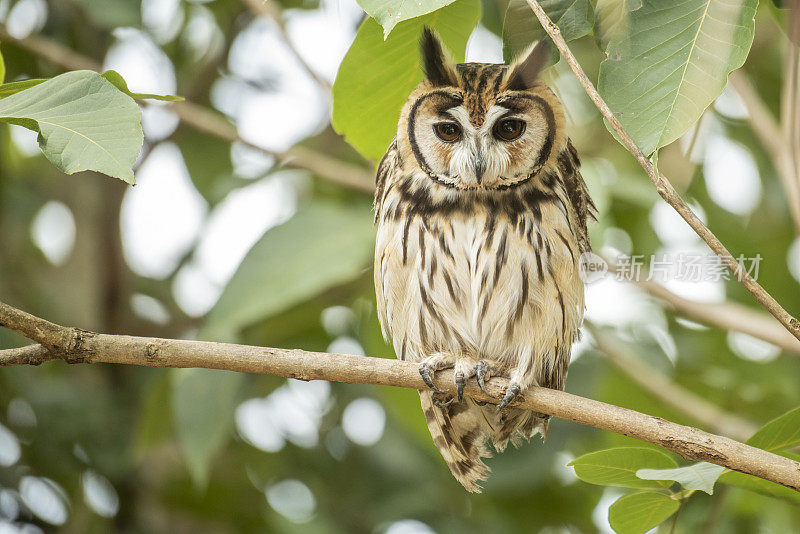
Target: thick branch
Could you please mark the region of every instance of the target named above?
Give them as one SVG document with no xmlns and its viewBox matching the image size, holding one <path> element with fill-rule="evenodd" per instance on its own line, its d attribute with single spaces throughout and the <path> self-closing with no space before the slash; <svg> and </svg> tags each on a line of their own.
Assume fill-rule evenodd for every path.
<svg viewBox="0 0 800 534">
<path fill-rule="evenodd" d="M 388 385 L 418 389 L 426 388 L 415 363 L 397 360 L 220 343 L 100 334 L 73 328 L 61 327 L 0 302 L 0 324 L 18 332 L 39 343 L 69 363 L 107 363 L 179 368 L 196 367 L 241 372 L 268 374 L 304 380 L 328 380 L 337 382 Z M 531 388 L 514 403 L 515 407 L 539 412 L 632 437 L 664 447 L 692 461 L 706 461 L 771 481 L 800 491 L 800 463 L 726 438 L 627 409 L 547 388 Z M 474 381 L 470 381 L 465 390 L 465 395 L 479 400 L 496 402 L 505 390 L 507 380 L 494 377 L 487 385 L 488 394 L 480 390 Z M 436 374 L 435 382 L 438 387 L 454 393 L 453 370 L 446 370 Z M 13 356 L 0 361 L 0 366 L 20 364 Z M 3 351 L 0 356 L 6 357 L 11 351 Z"/>
<path fill-rule="evenodd" d="M 207 108 L 188 101 L 169 104 L 169 109 L 175 113 L 183 123 L 212 136 L 231 142 L 240 142 L 265 154 L 288 166 L 307 170 L 322 178 L 347 187 L 370 193 L 374 190 L 372 174 L 362 167 L 347 163 L 307 148 L 296 146 L 284 152 L 271 151 L 241 138 L 235 126 L 221 115 Z M 69 70 L 87 70 L 102 71 L 102 66 L 90 58 L 79 54 L 56 42 L 39 35 L 31 35 L 19 40 L 9 34 L 4 26 L 0 25 L 0 39 L 10 42 L 54 64 Z"/>
<path fill-rule="evenodd" d="M 586 92 L 604 117 L 618 135 L 623 144 L 639 163 L 654 184 L 660 196 L 677 211 L 680 215 L 722 261 L 725 265 L 753 296 L 793 335 L 800 341 L 800 321 L 793 317 L 738 264 L 736 260 L 719 240 L 703 223 L 680 196 L 669 181 L 661 174 L 657 172 L 645 154 L 641 151 L 599 94 L 579 64 L 564 40 L 557 25 L 551 21 L 536 0 L 526 0 L 543 27 L 550 36 L 558 49 L 571 68 Z"/>
<path fill-rule="evenodd" d="M 740 440 L 747 440 L 757 429 L 752 423 L 736 415 L 727 412 L 693 392 L 684 388 L 631 354 L 622 344 L 587 321 L 585 324 L 599 349 L 613 365 L 630 379 L 665 404 L 713 430 Z"/>
</svg>

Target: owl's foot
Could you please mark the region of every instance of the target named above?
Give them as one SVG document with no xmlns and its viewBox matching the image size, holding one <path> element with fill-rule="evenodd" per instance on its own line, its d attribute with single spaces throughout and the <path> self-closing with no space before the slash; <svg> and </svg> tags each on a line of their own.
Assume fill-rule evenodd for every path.
<svg viewBox="0 0 800 534">
<path fill-rule="evenodd" d="M 477 361 L 470 359 L 462 358 L 457 361 L 455 365 L 455 380 L 459 402 L 463 402 L 463 390 L 468 379 L 474 376 L 481 390 L 488 395 L 491 396 L 486 389 L 486 382 L 493 376 L 492 365 L 488 360 L 481 360 Z M 485 405 L 487 402 L 473 401 L 480 405 Z"/>
<path fill-rule="evenodd" d="M 493 375 L 491 362 L 484 360 L 476 360 L 464 357 L 456 358 L 442 354 L 434 354 L 422 360 L 419 366 L 419 373 L 428 387 L 437 393 L 447 393 L 433 383 L 433 377 L 436 371 L 452 367 L 454 368 L 454 380 L 456 388 L 456 395 L 459 403 L 463 402 L 463 391 L 467 381 L 474 376 L 481 390 L 488 395 L 486 388 L 486 383 Z"/>
<path fill-rule="evenodd" d="M 436 371 L 454 366 L 454 360 L 442 354 L 434 354 L 422 360 L 419 365 L 419 373 L 425 383 L 429 388 L 438 393 L 445 393 L 447 392 L 437 387 L 433 381 L 433 376 Z"/>
<path fill-rule="evenodd" d="M 498 411 L 501 411 L 516 398 L 519 394 L 521 389 L 520 385 L 515 382 L 510 382 L 507 387 L 506 392 L 502 401 L 498 406 Z"/>
</svg>

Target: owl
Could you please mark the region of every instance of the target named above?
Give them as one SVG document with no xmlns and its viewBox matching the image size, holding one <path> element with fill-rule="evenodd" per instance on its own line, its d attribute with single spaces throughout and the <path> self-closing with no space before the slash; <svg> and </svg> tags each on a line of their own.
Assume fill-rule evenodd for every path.
<svg viewBox="0 0 800 534">
<path fill-rule="evenodd" d="M 535 385 L 563 390 L 573 342 L 577 339 L 584 309 L 584 290 L 579 268 L 581 254 L 590 250 L 587 221 L 596 211 L 579 171 L 579 158 L 566 132 L 564 111 L 556 95 L 538 77 L 550 54 L 546 44 L 539 43 L 525 58 L 511 65 L 475 63 L 453 64 L 435 33 L 425 28 L 421 38 L 421 57 L 425 78 L 411 94 L 401 111 L 397 134 L 378 166 L 374 207 L 377 232 L 374 272 L 378 312 L 384 336 L 390 338 L 398 358 L 419 363 L 419 372 L 430 389 L 420 391 L 421 404 L 432 438 L 455 478 L 470 492 L 479 492 L 490 471 L 481 458 L 490 456 L 490 442 L 498 452 L 540 433 L 545 438 L 549 416 L 509 407 L 516 395 Z M 462 398 L 465 383 L 474 377 L 481 389 L 492 375 L 510 379 L 505 395 L 493 405 Z M 439 369 L 454 368 L 456 396 L 436 388 L 432 378 Z"/>
</svg>

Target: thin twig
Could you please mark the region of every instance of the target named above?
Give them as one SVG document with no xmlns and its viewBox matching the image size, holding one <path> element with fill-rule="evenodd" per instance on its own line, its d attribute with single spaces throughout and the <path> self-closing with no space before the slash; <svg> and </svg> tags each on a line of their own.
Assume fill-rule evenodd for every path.
<svg viewBox="0 0 800 534">
<path fill-rule="evenodd" d="M 426 387 L 414 362 L 400 360 L 209 342 L 100 334 L 74 328 L 60 326 L 0 302 L 0 325 L 15 331 L 42 345 L 68 363 L 107 363 L 176 368 L 196 367 L 241 372 L 269 374 L 303 380 L 327 380 L 340 382 L 385 385 L 422 389 Z M 632 437 L 666 448 L 692 461 L 706 461 L 783 485 L 800 492 L 800 463 L 795 461 L 733 440 L 634 411 L 552 389 L 535 387 L 528 390 L 513 404 L 517 408 L 539 412 Z M 509 382 L 505 379 L 495 377 L 487 385 L 487 394 L 472 380 L 468 384 L 463 394 L 481 401 L 497 402 Z M 454 393 L 455 388 L 452 369 L 438 372 L 433 382 L 442 389 Z M 0 367 L 7 364 L 19 365 L 19 358 L 11 358 L 12 363 L 0 360 Z"/>
<path fill-rule="evenodd" d="M 287 33 L 286 26 L 283 16 L 280 10 L 276 9 L 274 1 L 262 0 L 243 0 L 249 10 L 257 16 L 268 18 L 274 21 L 280 31 L 281 37 L 290 52 L 310 77 L 315 80 L 320 87 L 326 91 L 330 91 L 331 87 L 328 81 L 321 77 L 307 62 L 302 56 L 294 45 Z"/>
<path fill-rule="evenodd" d="M 727 412 L 700 396 L 684 388 L 630 353 L 628 349 L 615 339 L 587 321 L 585 324 L 598 348 L 615 367 L 660 401 L 714 431 L 743 441 L 749 438 L 757 429 L 754 424 L 736 415 Z"/>
<path fill-rule="evenodd" d="M 235 126 L 223 116 L 207 108 L 188 101 L 169 104 L 168 108 L 176 114 L 182 122 L 200 131 L 230 142 L 239 142 L 265 154 L 288 166 L 307 170 L 319 177 L 338 184 L 368 193 L 374 191 L 373 176 L 366 168 L 344 162 L 308 148 L 295 146 L 284 152 L 273 151 L 247 141 L 240 136 Z M 31 35 L 19 40 L 9 34 L 4 26 L 0 24 L 0 38 L 24 49 L 54 64 L 69 70 L 92 70 L 100 72 L 103 66 L 89 58 L 76 53 L 54 41 L 39 35 Z"/>
<path fill-rule="evenodd" d="M 587 94 L 617 134 L 624 145 L 645 171 L 662 198 L 677 211 L 680 215 L 722 261 L 734 275 L 755 298 L 800 341 L 800 322 L 792 316 L 766 291 L 758 283 L 736 260 L 714 234 L 700 220 L 663 175 L 657 172 L 645 154 L 641 151 L 602 98 L 584 72 L 564 40 L 557 25 L 551 21 L 536 0 L 526 0 L 543 27 L 573 71 Z"/>
</svg>

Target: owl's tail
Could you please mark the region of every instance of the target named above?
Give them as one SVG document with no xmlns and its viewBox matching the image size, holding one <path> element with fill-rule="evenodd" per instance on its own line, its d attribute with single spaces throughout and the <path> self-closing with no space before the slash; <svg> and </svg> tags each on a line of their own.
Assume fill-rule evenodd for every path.
<svg viewBox="0 0 800 534">
<path fill-rule="evenodd" d="M 468 492 L 481 493 L 480 482 L 488 478 L 490 470 L 480 458 L 492 456 L 486 444 L 491 431 L 490 423 L 484 416 L 480 406 L 476 405 L 471 399 L 465 399 L 463 403 L 454 402 L 443 408 L 436 406 L 433 401 L 434 391 L 420 391 L 421 403 L 432 438 L 455 478 Z"/>
</svg>

